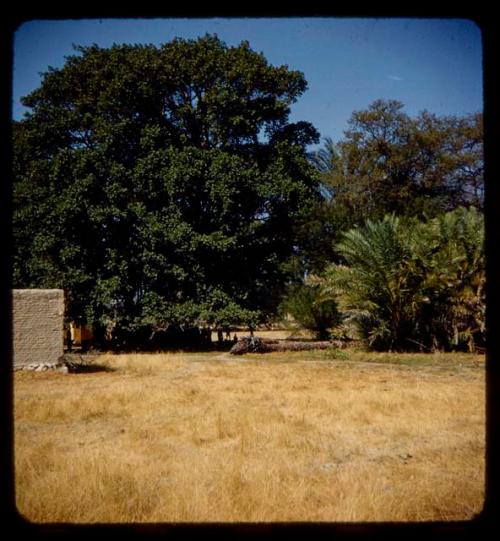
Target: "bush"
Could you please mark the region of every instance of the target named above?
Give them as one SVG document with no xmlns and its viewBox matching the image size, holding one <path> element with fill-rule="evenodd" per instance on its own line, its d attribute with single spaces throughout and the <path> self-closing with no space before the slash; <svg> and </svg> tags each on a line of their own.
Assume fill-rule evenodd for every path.
<svg viewBox="0 0 500 541">
<path fill-rule="evenodd" d="M 338 311 L 336 303 L 330 299 L 322 300 L 320 297 L 320 285 L 299 284 L 290 287 L 281 305 L 281 311 L 283 315 L 290 314 L 300 326 L 315 333 L 317 338 L 321 340 L 326 340 L 330 338 L 330 329 L 340 323 L 340 315 Z"/>
<path fill-rule="evenodd" d="M 484 257 L 483 246 L 484 228 L 482 215 L 474 209 L 460 208 L 425 222 L 414 220 L 404 222 L 394 215 L 389 215 L 379 222 L 367 221 L 365 225 L 348 231 L 337 247 L 346 264 L 331 265 L 326 271 L 322 291 L 322 298 L 337 302 L 344 317 L 355 323 L 369 346 L 379 350 L 400 350 L 419 349 L 428 351 L 458 349 L 473 351 L 476 345 L 483 345 L 485 329 L 484 322 Z"/>
</svg>

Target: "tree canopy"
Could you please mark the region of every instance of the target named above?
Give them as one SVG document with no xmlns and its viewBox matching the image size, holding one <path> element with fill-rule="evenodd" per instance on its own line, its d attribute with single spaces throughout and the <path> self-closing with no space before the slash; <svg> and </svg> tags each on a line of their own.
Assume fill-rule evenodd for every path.
<svg viewBox="0 0 500 541">
<path fill-rule="evenodd" d="M 301 248 L 296 226 L 321 197 L 316 173 L 306 157 L 306 146 L 319 140 L 316 130 L 307 122 L 289 123 L 290 107 L 308 87 L 303 75 L 284 66 L 272 67 L 262 55 L 251 50 L 247 41 L 231 48 L 211 34 L 197 40 L 176 39 L 159 47 L 151 45 L 115 45 L 111 48 L 79 47 L 60 69 L 49 68 L 39 87 L 22 101 L 31 110 L 23 120 L 14 123 L 14 283 L 16 287 L 61 287 L 67 291 L 68 316 L 102 328 L 111 322 L 125 335 L 141 328 L 246 325 L 255 324 L 277 308 L 287 277 L 287 261 Z"/>
<path fill-rule="evenodd" d="M 482 210 L 484 201 L 483 162 L 483 126 L 481 113 L 462 116 L 440 116 L 424 111 L 413 118 L 406 114 L 402 103 L 395 100 L 376 100 L 367 109 L 353 112 L 343 138 L 337 142 L 326 137 L 323 147 L 309 157 L 321 176 L 322 192 L 325 196 L 320 213 L 325 216 L 325 227 L 316 229 L 330 242 L 338 240 L 338 233 L 363 223 L 365 219 L 380 220 L 386 213 L 423 218 L 436 216 L 463 206 Z M 324 249 L 330 260 L 335 255 L 327 244 Z M 320 268 L 326 262 L 319 260 Z"/>
</svg>

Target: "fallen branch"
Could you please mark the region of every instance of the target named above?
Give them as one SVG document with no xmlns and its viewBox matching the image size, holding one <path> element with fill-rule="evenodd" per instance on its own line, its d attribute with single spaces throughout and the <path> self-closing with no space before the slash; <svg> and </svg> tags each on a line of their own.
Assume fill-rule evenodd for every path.
<svg viewBox="0 0 500 541">
<path fill-rule="evenodd" d="M 319 349 L 326 349 L 335 345 L 328 341 L 314 341 L 308 342 L 279 340 L 267 340 L 257 337 L 245 337 L 238 340 L 238 342 L 231 348 L 230 353 L 234 355 L 242 355 L 246 353 L 263 353 L 279 351 L 299 351 Z"/>
</svg>

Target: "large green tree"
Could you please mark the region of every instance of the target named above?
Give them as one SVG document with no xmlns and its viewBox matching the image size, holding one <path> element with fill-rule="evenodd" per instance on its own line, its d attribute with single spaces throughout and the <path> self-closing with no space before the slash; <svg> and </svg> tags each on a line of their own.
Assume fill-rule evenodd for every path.
<svg viewBox="0 0 500 541">
<path fill-rule="evenodd" d="M 301 248 L 296 226 L 320 196 L 315 172 L 306 157 L 306 146 L 319 140 L 316 130 L 307 122 L 289 123 L 290 107 L 307 88 L 303 74 L 285 66 L 273 67 L 246 42 L 230 48 L 215 36 L 208 35 L 197 40 L 176 39 L 160 47 L 115 45 L 109 49 L 79 46 L 60 69 L 48 69 L 39 88 L 24 98 L 23 104 L 32 110 L 13 126 L 14 154 L 14 282 L 17 287 L 63 287 L 68 293 L 68 317 L 84 320 L 100 328 L 112 321 L 123 335 L 145 328 L 153 331 L 170 327 L 252 325 L 276 309 L 287 277 L 287 261 Z"/>
</svg>

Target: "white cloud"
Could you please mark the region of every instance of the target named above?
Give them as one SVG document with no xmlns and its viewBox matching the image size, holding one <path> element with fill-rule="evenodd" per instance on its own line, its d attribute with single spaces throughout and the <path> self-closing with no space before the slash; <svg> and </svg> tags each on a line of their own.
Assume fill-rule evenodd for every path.
<svg viewBox="0 0 500 541">
<path fill-rule="evenodd" d="M 401 81 L 404 79 L 396 75 L 390 75 L 389 74 L 388 79 L 395 81 Z"/>
</svg>

